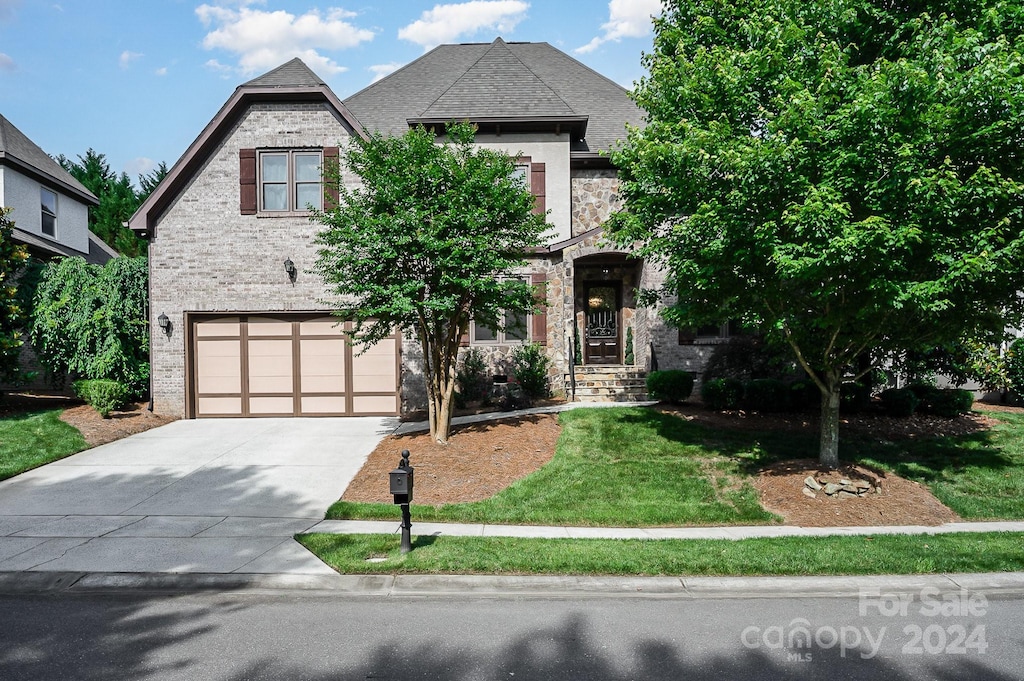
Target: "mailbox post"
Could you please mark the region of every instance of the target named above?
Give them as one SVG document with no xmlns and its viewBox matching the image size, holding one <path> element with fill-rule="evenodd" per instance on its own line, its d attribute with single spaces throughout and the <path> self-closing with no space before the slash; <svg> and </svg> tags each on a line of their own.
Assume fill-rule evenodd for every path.
<svg viewBox="0 0 1024 681">
<path fill-rule="evenodd" d="M 390 472 L 390 492 L 394 498 L 394 503 L 401 506 L 402 514 L 401 554 L 405 554 L 412 550 L 411 541 L 411 524 L 410 505 L 413 499 L 414 475 L 414 469 L 409 463 L 410 452 L 403 449 L 398 467 Z"/>
</svg>

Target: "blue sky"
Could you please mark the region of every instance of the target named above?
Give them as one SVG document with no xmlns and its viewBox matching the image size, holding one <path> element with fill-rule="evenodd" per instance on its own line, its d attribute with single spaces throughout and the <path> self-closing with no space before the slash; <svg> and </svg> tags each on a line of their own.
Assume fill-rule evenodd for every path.
<svg viewBox="0 0 1024 681">
<path fill-rule="evenodd" d="M 651 48 L 650 15 L 659 10 L 661 0 L 453 0 L 443 3 L 415 0 L 173 0 L 0 0 L 0 112 L 49 154 L 76 157 L 91 147 L 106 156 L 113 170 L 128 172 L 132 179 L 161 161 L 173 164 L 239 84 L 299 55 L 343 99 L 390 71 L 413 60 L 437 44 L 457 42 L 489 42 L 499 35 L 508 41 L 546 41 L 628 88 L 642 75 L 641 54 Z"/>
</svg>

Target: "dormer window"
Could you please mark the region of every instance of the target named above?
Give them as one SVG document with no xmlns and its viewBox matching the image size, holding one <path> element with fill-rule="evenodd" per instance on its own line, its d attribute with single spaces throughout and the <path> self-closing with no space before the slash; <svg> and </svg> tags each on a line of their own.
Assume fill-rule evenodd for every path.
<svg viewBox="0 0 1024 681">
<path fill-rule="evenodd" d="M 41 212 L 41 230 L 43 234 L 51 237 L 56 236 L 57 212 L 57 194 L 45 188 L 40 188 Z"/>
</svg>

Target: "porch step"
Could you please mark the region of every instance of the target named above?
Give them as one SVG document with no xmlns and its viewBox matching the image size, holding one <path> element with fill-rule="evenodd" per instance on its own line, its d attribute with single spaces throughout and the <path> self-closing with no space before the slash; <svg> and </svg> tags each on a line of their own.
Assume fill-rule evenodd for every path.
<svg viewBox="0 0 1024 681">
<path fill-rule="evenodd" d="M 576 386 L 575 395 L 577 402 L 637 402 L 647 400 L 646 385 L 646 371 L 635 367 L 611 365 L 590 366 L 576 367 L 575 374 Z M 570 385 L 569 374 L 564 376 L 566 386 Z"/>
</svg>

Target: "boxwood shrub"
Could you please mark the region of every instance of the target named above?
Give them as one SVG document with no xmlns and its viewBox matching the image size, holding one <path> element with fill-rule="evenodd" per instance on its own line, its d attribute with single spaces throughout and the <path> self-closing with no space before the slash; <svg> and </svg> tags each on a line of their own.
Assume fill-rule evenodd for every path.
<svg viewBox="0 0 1024 681">
<path fill-rule="evenodd" d="M 970 412 L 973 402 L 973 392 L 963 389 L 942 389 L 936 391 L 932 398 L 929 408 L 930 413 L 943 417 L 952 418 Z"/>
<path fill-rule="evenodd" d="M 727 410 L 736 409 L 740 407 L 744 392 L 744 385 L 739 379 L 731 378 L 719 378 L 703 382 L 701 388 L 701 396 L 704 404 L 708 409 L 717 410 Z"/>
<path fill-rule="evenodd" d="M 694 376 L 689 372 L 682 370 L 661 370 L 650 372 L 646 378 L 647 391 L 650 398 L 670 402 L 675 404 L 680 403 L 689 398 L 692 393 L 694 382 Z"/>
<path fill-rule="evenodd" d="M 124 406 L 130 392 L 127 386 L 117 381 L 109 379 L 85 379 L 74 382 L 73 387 L 78 396 L 97 411 L 104 418 L 109 418 L 111 412 Z"/>
<path fill-rule="evenodd" d="M 789 410 L 790 389 L 782 380 L 767 378 L 762 379 L 753 379 L 745 384 L 744 393 L 744 404 L 748 409 L 761 412 L 776 412 Z"/>
<path fill-rule="evenodd" d="M 916 394 L 911 390 L 907 388 L 892 388 L 883 391 L 880 395 L 881 404 L 883 410 L 887 415 L 897 417 L 908 417 L 912 415 L 919 405 L 920 401 Z"/>
</svg>

